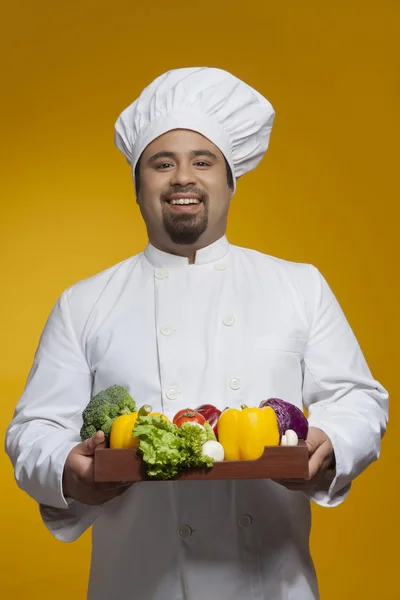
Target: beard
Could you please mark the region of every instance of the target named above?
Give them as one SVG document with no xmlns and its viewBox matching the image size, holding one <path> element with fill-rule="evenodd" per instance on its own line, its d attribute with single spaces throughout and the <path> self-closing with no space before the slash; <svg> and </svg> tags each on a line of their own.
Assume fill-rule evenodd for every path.
<svg viewBox="0 0 400 600">
<path fill-rule="evenodd" d="M 162 205 L 162 213 L 164 229 L 173 243 L 180 245 L 192 245 L 196 243 L 200 237 L 205 231 L 208 225 L 208 212 L 209 198 L 206 193 L 194 188 L 179 191 L 182 193 L 193 193 L 200 197 L 204 209 L 198 214 L 184 214 L 172 213 L 168 208 L 167 198 L 174 193 L 178 193 L 178 190 L 172 190 L 169 194 L 165 194 L 161 197 Z"/>
</svg>

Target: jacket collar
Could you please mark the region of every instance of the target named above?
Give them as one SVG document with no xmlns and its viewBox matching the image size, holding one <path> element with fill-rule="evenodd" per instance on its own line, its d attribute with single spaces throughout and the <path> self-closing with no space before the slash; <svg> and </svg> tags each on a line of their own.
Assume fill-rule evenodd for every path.
<svg viewBox="0 0 400 600">
<path fill-rule="evenodd" d="M 158 249 L 149 242 L 144 251 L 145 256 L 152 266 L 159 268 L 167 267 L 170 268 L 189 265 L 189 258 L 171 254 Z M 230 245 L 225 235 L 209 246 L 197 250 L 194 265 L 203 265 L 215 262 L 220 260 L 228 254 L 230 247 Z"/>
</svg>

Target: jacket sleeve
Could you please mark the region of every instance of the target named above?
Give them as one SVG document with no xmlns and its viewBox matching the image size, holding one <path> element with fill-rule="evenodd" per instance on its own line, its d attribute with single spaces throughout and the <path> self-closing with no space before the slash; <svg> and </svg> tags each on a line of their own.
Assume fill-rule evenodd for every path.
<svg viewBox="0 0 400 600">
<path fill-rule="evenodd" d="M 303 401 L 308 410 L 309 426 L 322 429 L 329 436 L 334 448 L 336 465 L 335 470 L 328 472 L 321 488 L 306 495 L 321 506 L 334 506 L 342 502 L 349 492 L 352 480 L 362 473 L 372 462 L 377 460 L 380 454 L 381 440 L 386 430 L 388 418 L 388 394 L 381 384 L 373 378 L 357 341 L 339 304 L 324 278 L 315 268 L 310 266 L 314 283 L 309 289 L 314 291 L 309 298 L 311 326 L 304 357 Z"/>
<path fill-rule="evenodd" d="M 92 374 L 71 322 L 67 291 L 60 298 L 54 307 L 43 330 L 25 388 L 15 410 L 12 421 L 7 429 L 5 443 L 6 451 L 13 465 L 17 485 L 39 504 L 40 512 L 45 524 L 52 533 L 64 541 L 75 539 L 94 521 L 99 511 L 98 507 L 87 506 L 63 496 L 62 479 L 65 461 L 72 448 L 80 442 L 81 413 L 91 397 Z"/>
</svg>

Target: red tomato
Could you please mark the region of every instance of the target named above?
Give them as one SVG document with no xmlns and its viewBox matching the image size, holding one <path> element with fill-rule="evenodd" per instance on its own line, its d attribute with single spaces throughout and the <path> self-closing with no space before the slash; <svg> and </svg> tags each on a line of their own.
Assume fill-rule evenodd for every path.
<svg viewBox="0 0 400 600">
<path fill-rule="evenodd" d="M 173 423 L 179 427 L 186 422 L 197 423 L 203 426 L 206 421 L 203 415 L 190 408 L 186 408 L 178 412 L 173 419 Z"/>
</svg>

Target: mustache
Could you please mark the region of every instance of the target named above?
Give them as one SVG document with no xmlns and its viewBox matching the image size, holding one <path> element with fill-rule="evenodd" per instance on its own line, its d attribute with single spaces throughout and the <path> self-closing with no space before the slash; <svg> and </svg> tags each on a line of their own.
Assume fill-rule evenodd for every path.
<svg viewBox="0 0 400 600">
<path fill-rule="evenodd" d="M 200 189 L 193 186 L 180 187 L 176 187 L 172 188 L 168 191 L 164 192 L 159 196 L 162 201 L 168 201 L 171 195 L 180 193 L 187 194 L 191 193 L 200 198 L 202 202 L 206 204 L 209 198 L 208 194 L 204 191 Z"/>
</svg>

